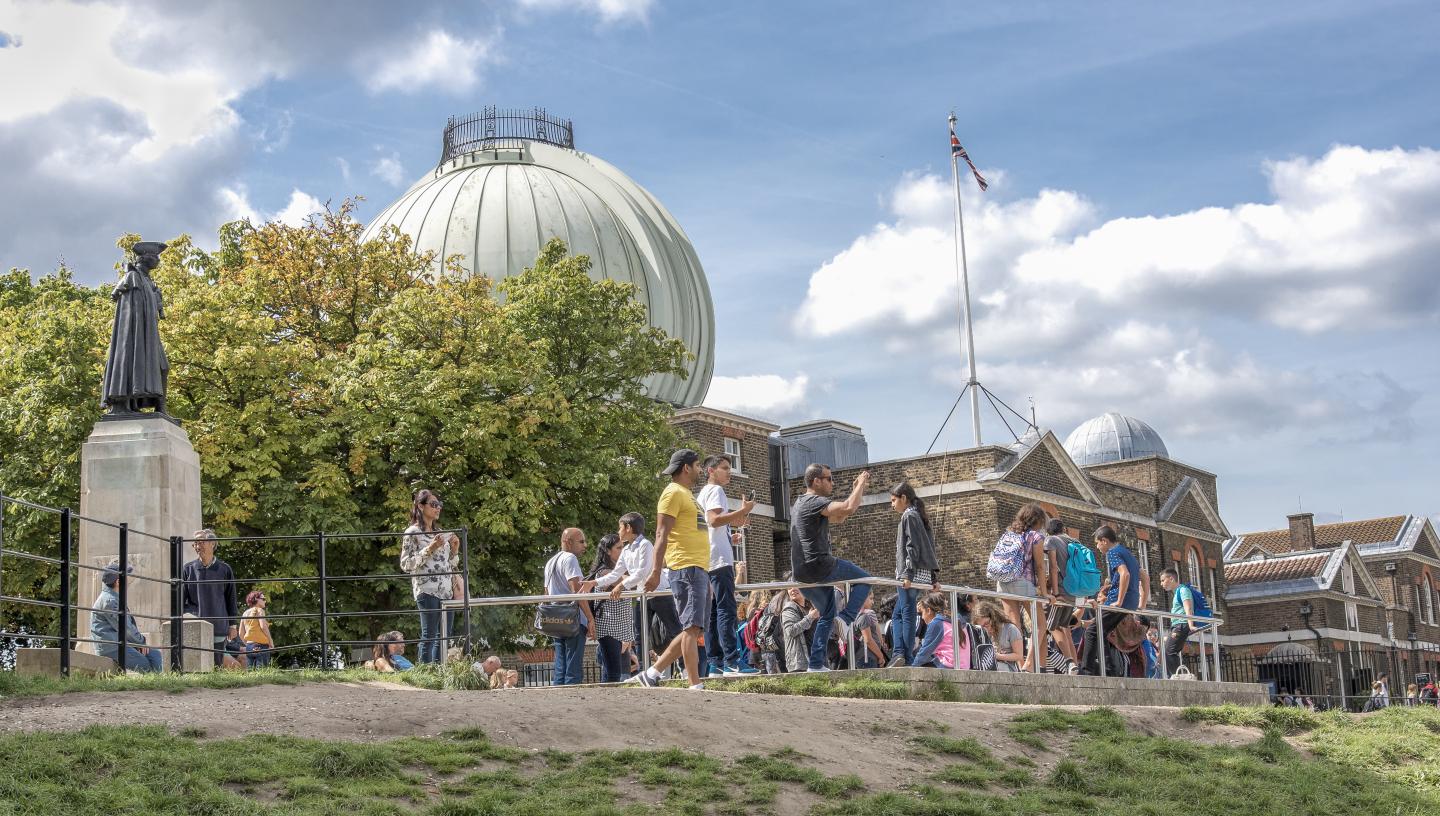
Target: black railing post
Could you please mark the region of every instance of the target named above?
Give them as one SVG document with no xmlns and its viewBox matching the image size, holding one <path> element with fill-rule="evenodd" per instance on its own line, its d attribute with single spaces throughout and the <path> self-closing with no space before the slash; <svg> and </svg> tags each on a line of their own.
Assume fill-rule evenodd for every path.
<svg viewBox="0 0 1440 816">
<path fill-rule="evenodd" d="M 321 670 L 329 669 L 328 652 L 329 646 L 327 586 L 326 545 L 325 533 L 317 534 L 318 550 L 318 566 L 320 625 Z"/>
<path fill-rule="evenodd" d="M 468 657 L 472 654 L 473 648 L 471 637 L 471 613 L 469 601 L 470 591 L 469 551 L 468 540 L 468 528 L 462 527 L 460 531 L 461 543 L 461 550 L 463 591 L 463 620 L 464 642 L 464 654 Z"/>
<path fill-rule="evenodd" d="M 60 671 L 62 676 L 68 678 L 70 673 L 70 653 L 72 645 L 71 627 L 72 623 L 71 586 L 70 572 L 71 566 L 71 510 L 67 507 L 61 511 L 59 542 L 60 574 Z"/>
<path fill-rule="evenodd" d="M 128 583 L 128 523 L 121 523 L 118 529 L 117 554 L 119 574 L 117 594 L 119 607 L 117 631 L 118 648 L 117 659 L 119 669 L 123 674 L 127 669 L 127 653 Z"/>
<path fill-rule="evenodd" d="M 170 605 L 171 631 L 171 670 L 180 673 L 184 671 L 183 604 L 183 583 L 181 578 L 183 567 L 181 560 L 182 540 L 180 536 L 171 536 L 169 540 L 170 548 L 169 552 L 171 579 L 170 587 L 171 591 Z"/>
</svg>

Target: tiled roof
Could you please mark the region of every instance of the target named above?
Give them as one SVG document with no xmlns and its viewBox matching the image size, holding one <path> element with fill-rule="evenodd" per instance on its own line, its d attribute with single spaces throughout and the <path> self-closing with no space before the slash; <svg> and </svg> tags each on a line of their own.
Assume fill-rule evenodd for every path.
<svg viewBox="0 0 1440 816">
<path fill-rule="evenodd" d="M 1231 586 L 1289 580 L 1320 577 L 1331 556 L 1330 551 L 1312 554 L 1274 557 L 1226 563 L 1224 568 L 1226 583 Z"/>
<path fill-rule="evenodd" d="M 1358 545 L 1395 540 L 1405 521 L 1406 515 L 1318 525 L 1314 528 L 1317 547 L 1336 546 L 1349 539 Z M 1289 528 L 1278 530 L 1244 534 L 1244 545 L 1247 549 L 1252 547 L 1273 555 L 1292 551 Z"/>
</svg>

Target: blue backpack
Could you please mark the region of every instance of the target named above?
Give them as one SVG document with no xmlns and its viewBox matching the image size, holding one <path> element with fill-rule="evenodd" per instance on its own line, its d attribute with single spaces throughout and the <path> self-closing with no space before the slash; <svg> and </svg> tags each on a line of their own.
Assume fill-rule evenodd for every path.
<svg viewBox="0 0 1440 816">
<path fill-rule="evenodd" d="M 1083 544 L 1073 539 L 1068 539 L 1066 568 L 1062 583 L 1062 587 L 1066 593 L 1078 598 L 1094 596 L 1099 590 L 1101 585 L 1101 573 L 1093 552 Z"/>
<path fill-rule="evenodd" d="M 1003 583 L 1018 579 L 1023 573 L 1027 548 L 1025 539 L 1023 535 L 1007 529 L 997 542 L 987 564 L 987 576 L 992 580 Z"/>
</svg>

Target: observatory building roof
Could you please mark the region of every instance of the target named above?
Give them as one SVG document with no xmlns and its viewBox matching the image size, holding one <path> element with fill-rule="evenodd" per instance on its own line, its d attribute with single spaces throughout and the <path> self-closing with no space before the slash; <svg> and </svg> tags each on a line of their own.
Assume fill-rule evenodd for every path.
<svg viewBox="0 0 1440 816">
<path fill-rule="evenodd" d="M 411 236 L 416 254 L 434 251 L 438 260 L 458 254 L 461 268 L 500 280 L 532 266 L 542 247 L 554 236 L 564 240 L 572 253 L 590 257 L 592 277 L 634 283 L 637 300 L 646 306 L 650 324 L 681 340 L 692 354 L 687 379 L 665 374 L 646 380 L 647 392 L 654 398 L 685 406 L 701 404 L 712 377 L 714 350 L 714 310 L 705 274 L 693 247 L 680 225 L 655 197 L 615 167 L 597 157 L 574 150 L 573 124 L 549 116 L 543 109 L 512 111 L 488 108 L 482 113 L 448 122 L 445 132 L 440 163 L 386 208 L 367 227 L 361 238 L 374 238 L 388 224 Z"/>
<path fill-rule="evenodd" d="M 1166 446 L 1157 432 L 1143 421 L 1114 412 L 1109 412 L 1082 423 L 1066 439 L 1064 446 L 1071 458 L 1081 467 L 1149 456 L 1169 457 Z"/>
</svg>

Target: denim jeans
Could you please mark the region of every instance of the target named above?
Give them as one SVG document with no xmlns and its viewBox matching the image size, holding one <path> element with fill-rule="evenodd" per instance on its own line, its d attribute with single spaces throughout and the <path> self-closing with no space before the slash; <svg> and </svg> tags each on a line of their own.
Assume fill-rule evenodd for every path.
<svg viewBox="0 0 1440 816">
<path fill-rule="evenodd" d="M 447 617 L 448 628 L 453 631 L 454 623 L 454 612 L 440 612 L 443 603 L 441 599 L 427 593 L 422 593 L 416 599 L 417 607 L 423 611 L 420 617 L 420 639 L 417 662 L 422 663 L 442 663 L 444 656 L 444 643 L 441 639 L 442 631 L 442 614 Z"/>
<path fill-rule="evenodd" d="M 249 668 L 265 667 L 269 667 L 271 659 L 271 647 L 255 643 L 246 643 L 246 656 Z"/>
<path fill-rule="evenodd" d="M 736 619 L 734 568 L 729 565 L 708 571 L 712 593 L 712 614 L 706 633 L 706 641 L 710 663 L 722 669 L 736 666 L 740 660 L 740 652 L 735 635 Z"/>
<path fill-rule="evenodd" d="M 871 591 L 870 584 L 853 584 L 845 608 L 837 613 L 834 587 L 805 587 L 800 591 L 819 612 L 819 617 L 814 624 L 808 658 L 810 669 L 823 669 L 826 665 L 827 647 L 834 620 L 838 615 L 847 625 L 853 623 Z M 870 577 L 870 574 L 849 561 L 837 559 L 831 574 L 818 580 L 822 582 L 842 581 Z"/>
<path fill-rule="evenodd" d="M 1196 631 L 1188 621 L 1179 621 L 1174 624 L 1163 645 L 1166 653 L 1166 664 L 1167 678 L 1175 672 L 1183 662 L 1182 656 L 1184 647 L 1189 638 Z"/>
<path fill-rule="evenodd" d="M 898 588 L 892 616 L 891 634 L 894 657 L 903 657 L 907 666 L 912 665 L 916 651 L 915 635 L 916 629 L 916 605 L 923 592 L 920 587 L 912 586 L 911 589 Z"/>
<path fill-rule="evenodd" d="M 552 685 L 579 685 L 582 681 L 586 633 L 583 631 L 569 638 L 551 638 L 555 656 Z"/>
<path fill-rule="evenodd" d="M 160 672 L 163 665 L 161 653 L 159 649 L 150 646 L 148 654 L 141 654 L 136 647 L 126 646 L 126 670 L 143 673 Z M 109 657 L 119 665 L 117 648 L 112 645 L 109 650 L 102 652 L 103 656 Z"/>
<path fill-rule="evenodd" d="M 601 678 L 601 683 L 617 683 L 624 681 L 624 670 L 627 666 L 622 648 L 622 642 L 614 637 L 603 636 L 598 639 L 596 653 L 597 662 L 600 668 Z"/>
</svg>

